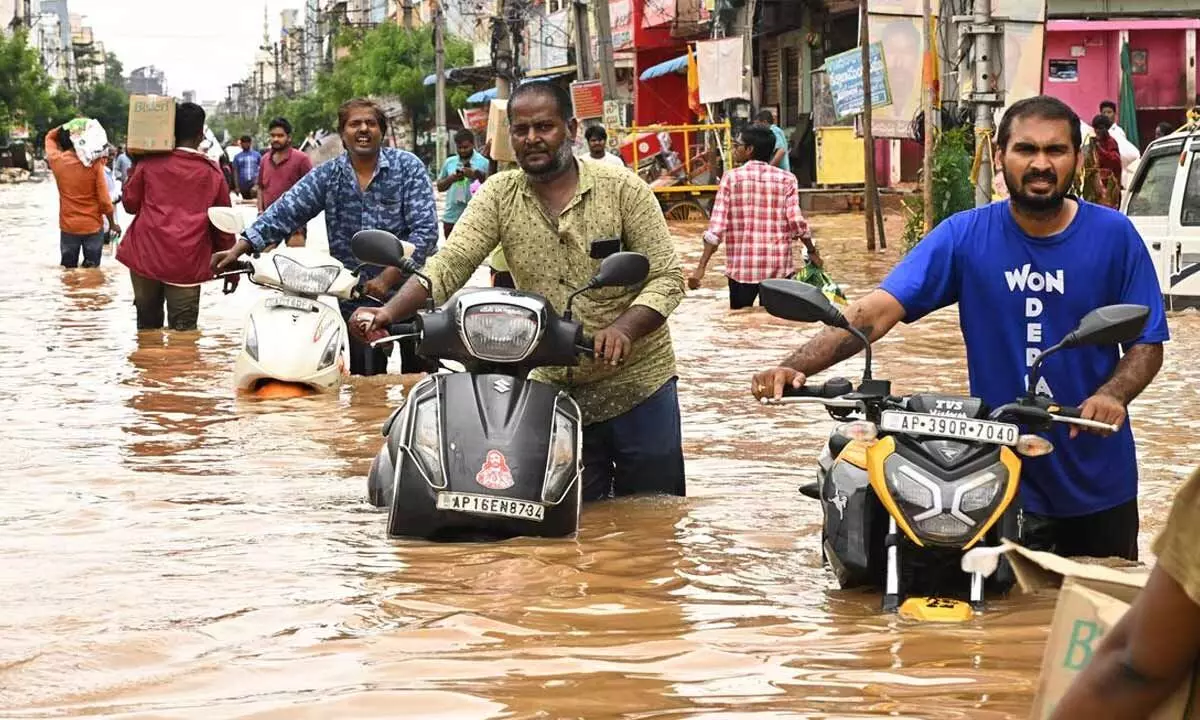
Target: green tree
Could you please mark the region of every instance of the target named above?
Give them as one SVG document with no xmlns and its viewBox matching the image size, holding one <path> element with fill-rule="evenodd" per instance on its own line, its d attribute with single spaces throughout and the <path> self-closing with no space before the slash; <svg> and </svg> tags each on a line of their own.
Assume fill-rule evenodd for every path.
<svg viewBox="0 0 1200 720">
<path fill-rule="evenodd" d="M 0 138 L 7 138 L 14 126 L 28 121 L 36 124 L 37 119 L 51 114 L 55 110 L 49 88 L 50 84 L 36 51 L 28 45 L 26 34 L 22 29 L 9 36 L 0 35 Z"/>
<path fill-rule="evenodd" d="M 972 158 L 968 151 L 968 129 L 959 127 L 936 134 L 931 161 L 933 211 L 933 228 L 954 213 L 974 208 L 974 188 L 971 180 Z M 924 221 L 922 196 L 918 195 L 904 199 L 906 219 L 902 240 L 905 253 L 910 250 L 924 238 L 922 233 Z"/>
<path fill-rule="evenodd" d="M 120 88 L 125 88 L 125 81 L 123 73 L 123 65 L 114 53 L 108 52 L 105 57 L 105 83 Z"/>
<path fill-rule="evenodd" d="M 106 83 L 100 83 L 85 87 L 80 93 L 79 102 L 80 114 L 85 117 L 94 118 L 104 127 L 111 143 L 116 144 L 125 138 L 128 123 L 129 95 L 123 88 Z"/>
</svg>

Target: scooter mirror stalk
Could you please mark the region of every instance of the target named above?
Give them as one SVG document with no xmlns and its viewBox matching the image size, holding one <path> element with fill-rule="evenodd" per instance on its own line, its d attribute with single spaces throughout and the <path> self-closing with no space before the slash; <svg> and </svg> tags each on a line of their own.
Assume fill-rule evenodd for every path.
<svg viewBox="0 0 1200 720">
<path fill-rule="evenodd" d="M 821 290 L 809 284 L 793 280 L 779 279 L 770 279 L 762 282 L 760 286 L 760 301 L 769 314 L 782 319 L 800 322 L 819 322 L 849 332 L 861 342 L 865 349 L 864 381 L 871 380 L 872 351 L 870 341 L 861 331 L 851 325 L 837 307 L 833 305 Z"/>
<path fill-rule="evenodd" d="M 1130 342 L 1137 339 L 1143 331 L 1149 314 L 1149 307 L 1130 303 L 1100 307 L 1088 313 L 1080 322 L 1077 328 L 1062 341 L 1062 346 L 1070 348 L 1087 345 L 1106 345 Z"/>
<path fill-rule="evenodd" d="M 647 255 L 628 251 L 614 253 L 603 260 L 596 274 L 587 285 L 572 292 L 568 299 L 562 317 L 566 320 L 572 320 L 571 306 L 576 296 L 589 290 L 604 287 L 628 287 L 642 282 L 648 277 L 650 264 Z"/>
<path fill-rule="evenodd" d="M 210 207 L 207 212 L 210 222 L 219 230 L 223 232 L 235 235 L 240 235 L 246 228 L 244 219 L 239 211 L 231 207 Z"/>
<path fill-rule="evenodd" d="M 1131 342 L 1141 335 L 1149 314 L 1149 308 L 1143 305 L 1129 304 L 1117 304 L 1097 308 L 1084 316 L 1075 330 L 1058 343 L 1040 353 L 1035 359 L 1030 368 L 1027 397 L 1032 399 L 1036 394 L 1036 388 L 1041 376 L 1041 369 L 1045 359 L 1051 355 L 1063 349 L 1084 346 L 1099 346 Z"/>
</svg>

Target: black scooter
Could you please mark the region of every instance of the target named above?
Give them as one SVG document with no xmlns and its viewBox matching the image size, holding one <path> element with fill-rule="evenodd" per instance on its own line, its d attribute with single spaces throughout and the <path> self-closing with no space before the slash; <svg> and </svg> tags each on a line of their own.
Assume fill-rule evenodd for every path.
<svg viewBox="0 0 1200 720">
<path fill-rule="evenodd" d="M 382 433 L 387 439 L 372 463 L 367 480 L 372 505 L 390 508 L 387 529 L 389 539 L 410 538 L 441 540 L 495 539 L 519 536 L 566 537 L 577 532 L 581 499 L 582 414 L 569 393 L 527 377 L 537 367 L 578 365 L 580 355 L 592 355 L 593 344 L 570 314 L 574 297 L 595 288 L 638 285 L 648 277 L 649 261 L 645 255 L 623 251 L 606 258 L 588 285 L 572 293 L 561 318 L 540 294 L 497 288 L 466 288 L 453 295 L 442 308 L 434 309 L 432 298 L 413 322 L 391 325 L 388 336 L 372 342 L 376 346 L 414 335 L 419 337 L 418 354 L 431 360 L 460 362 L 466 371 L 433 374 L 413 386 L 404 403 L 384 423 Z M 397 268 L 422 277 L 395 236 L 384 231 L 365 230 L 352 237 L 352 252 L 363 263 Z"/>
</svg>

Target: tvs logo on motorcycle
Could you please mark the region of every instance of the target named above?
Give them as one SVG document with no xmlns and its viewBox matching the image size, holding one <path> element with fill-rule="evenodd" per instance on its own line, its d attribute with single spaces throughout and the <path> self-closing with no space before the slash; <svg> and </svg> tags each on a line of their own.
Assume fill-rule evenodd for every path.
<svg viewBox="0 0 1200 720">
<path fill-rule="evenodd" d="M 515 483 L 511 471 L 503 454 L 496 450 L 489 450 L 482 468 L 476 475 L 476 480 L 479 485 L 489 489 L 500 490 L 512 487 Z"/>
</svg>

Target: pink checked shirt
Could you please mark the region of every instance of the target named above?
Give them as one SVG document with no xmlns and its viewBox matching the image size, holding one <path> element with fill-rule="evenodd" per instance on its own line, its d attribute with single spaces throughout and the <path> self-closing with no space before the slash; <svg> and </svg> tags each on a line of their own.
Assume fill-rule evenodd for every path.
<svg viewBox="0 0 1200 720">
<path fill-rule="evenodd" d="M 788 278 L 794 276 L 793 241 L 797 238 L 811 238 L 811 232 L 800 211 L 797 180 L 792 173 L 759 161 L 751 161 L 726 173 L 721 182 L 715 201 L 708 230 L 704 235 L 704 241 L 716 246 L 724 241 L 726 248 L 726 275 L 737 282 L 756 283 L 773 278 Z"/>
</svg>

